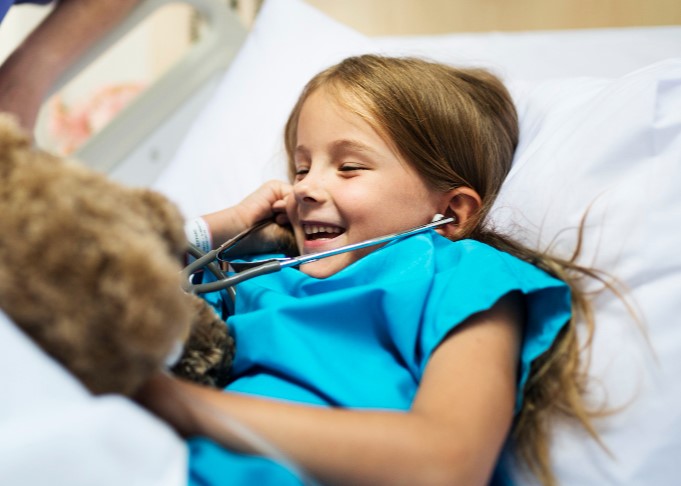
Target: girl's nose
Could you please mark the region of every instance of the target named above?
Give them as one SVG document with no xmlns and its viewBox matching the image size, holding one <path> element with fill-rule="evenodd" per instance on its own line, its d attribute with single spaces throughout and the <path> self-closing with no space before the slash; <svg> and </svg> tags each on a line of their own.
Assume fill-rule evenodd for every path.
<svg viewBox="0 0 681 486">
<path fill-rule="evenodd" d="M 301 181 L 297 182 L 293 185 L 293 192 L 296 199 L 299 203 L 319 203 L 324 201 L 325 197 L 325 191 L 323 182 L 318 174 L 314 174 L 311 170 Z"/>
</svg>

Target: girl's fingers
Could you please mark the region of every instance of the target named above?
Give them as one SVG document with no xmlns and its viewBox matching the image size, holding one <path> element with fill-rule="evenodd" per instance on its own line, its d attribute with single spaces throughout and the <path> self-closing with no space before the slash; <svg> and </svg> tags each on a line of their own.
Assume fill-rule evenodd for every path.
<svg viewBox="0 0 681 486">
<path fill-rule="evenodd" d="M 276 212 L 285 212 L 286 210 L 286 200 L 284 199 L 279 199 L 272 204 L 272 209 Z"/>
</svg>

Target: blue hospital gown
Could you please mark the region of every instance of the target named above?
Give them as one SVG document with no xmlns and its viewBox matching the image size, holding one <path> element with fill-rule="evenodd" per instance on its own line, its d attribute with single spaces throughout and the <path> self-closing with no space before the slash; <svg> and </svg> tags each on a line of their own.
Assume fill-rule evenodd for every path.
<svg viewBox="0 0 681 486">
<path fill-rule="evenodd" d="M 570 316 L 570 290 L 565 284 L 524 261 L 473 240 L 451 242 L 432 231 L 389 244 L 325 279 L 316 279 L 294 269 L 256 278 L 238 285 L 235 315 L 228 319 L 237 343 L 232 382 L 226 390 L 303 403 L 346 408 L 409 410 L 431 354 L 452 329 L 471 315 L 489 308 L 508 292 L 519 291 L 526 295 L 527 318 L 519 368 L 517 410 L 522 402 L 522 389 L 527 379 L 531 362 L 548 349 Z M 199 485 L 277 485 L 300 484 L 290 472 L 266 460 L 232 453 L 203 438 L 190 441 L 190 483 Z M 208 295 L 209 301 L 219 305 L 219 293 Z"/>
</svg>

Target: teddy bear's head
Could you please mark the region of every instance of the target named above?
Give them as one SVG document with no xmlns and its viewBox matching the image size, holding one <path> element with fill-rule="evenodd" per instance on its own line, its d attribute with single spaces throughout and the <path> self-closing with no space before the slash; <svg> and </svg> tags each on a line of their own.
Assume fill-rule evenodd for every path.
<svg viewBox="0 0 681 486">
<path fill-rule="evenodd" d="M 158 370 L 176 345 L 188 335 L 192 306 L 180 289 L 180 257 L 185 247 L 182 217 L 174 205 L 160 195 L 149 190 L 124 187 L 81 165 L 33 148 L 30 140 L 7 115 L 0 115 L 0 308 L 37 343 L 64 365 L 94 393 L 133 393 L 154 371 Z"/>
</svg>

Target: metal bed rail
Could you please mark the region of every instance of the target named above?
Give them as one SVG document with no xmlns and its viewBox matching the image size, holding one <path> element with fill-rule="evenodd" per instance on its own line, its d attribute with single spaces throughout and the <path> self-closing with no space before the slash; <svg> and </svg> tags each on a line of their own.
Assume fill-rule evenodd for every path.
<svg viewBox="0 0 681 486">
<path fill-rule="evenodd" d="M 218 74 L 224 72 L 237 53 L 247 34 L 247 30 L 226 2 L 218 0 L 180 0 L 195 9 L 205 22 L 206 26 L 200 38 L 182 58 L 124 109 L 98 133 L 90 139 L 76 152 L 75 157 L 92 168 L 107 173 L 113 170 L 137 147 L 141 145 L 159 126 L 187 103 L 190 97 Z M 91 47 L 72 68 L 65 73 L 52 88 L 55 93 L 152 13 L 166 4 L 177 3 L 178 0 L 143 0 L 125 20 Z M 154 170 L 158 172 L 162 169 L 163 161 L 157 162 Z"/>
</svg>

